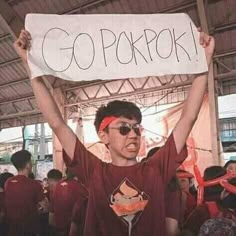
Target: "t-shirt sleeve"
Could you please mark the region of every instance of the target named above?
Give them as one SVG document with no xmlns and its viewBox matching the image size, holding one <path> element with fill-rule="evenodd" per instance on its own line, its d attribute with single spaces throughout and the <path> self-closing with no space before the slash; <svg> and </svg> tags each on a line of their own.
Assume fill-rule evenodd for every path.
<svg viewBox="0 0 236 236">
<path fill-rule="evenodd" d="M 74 153 L 73 159 L 71 160 L 69 156 L 66 153 L 64 149 L 63 152 L 63 158 L 66 165 L 71 171 L 75 173 L 78 178 L 80 183 L 81 183 L 86 187 L 90 186 L 89 185 L 90 180 L 94 170 L 100 165 L 101 165 L 102 161 L 97 157 L 87 150 L 85 146 L 77 139 L 75 148 Z"/>
<path fill-rule="evenodd" d="M 151 161 L 153 165 L 157 165 L 161 174 L 164 184 L 168 184 L 171 179 L 175 174 L 177 169 L 182 163 L 186 158 L 188 154 L 186 144 L 183 148 L 179 154 L 177 153 L 176 146 L 174 138 L 173 133 L 172 133 L 167 140 L 164 146 L 163 146 L 152 156 L 150 161 Z"/>
</svg>

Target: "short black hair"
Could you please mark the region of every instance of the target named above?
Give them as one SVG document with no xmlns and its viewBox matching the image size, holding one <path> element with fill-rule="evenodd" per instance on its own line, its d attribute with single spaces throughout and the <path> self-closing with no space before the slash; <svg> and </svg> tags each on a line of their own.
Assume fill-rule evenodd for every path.
<svg viewBox="0 0 236 236">
<path fill-rule="evenodd" d="M 8 178 L 10 178 L 14 176 L 12 173 L 8 172 L 3 172 L 5 173 L 0 174 L 0 188 L 4 189 L 5 182 L 6 182 Z"/>
<path fill-rule="evenodd" d="M 136 119 L 138 123 L 141 123 L 142 119 L 142 115 L 140 110 L 134 103 L 126 101 L 115 100 L 110 102 L 106 105 L 101 106 L 97 111 L 94 123 L 97 133 L 99 130 L 99 128 L 102 121 L 105 117 L 111 116 L 120 117 L 124 117 L 128 119 Z"/>
<path fill-rule="evenodd" d="M 146 161 L 157 152 L 160 148 L 161 147 L 154 147 L 152 148 L 148 151 L 148 152 L 146 157 L 141 160 L 141 162 L 145 162 Z"/>
<path fill-rule="evenodd" d="M 234 160 L 230 160 L 226 162 L 224 166 L 225 169 L 227 169 L 227 167 L 231 164 L 236 164 L 236 161 Z"/>
<path fill-rule="evenodd" d="M 35 178 L 35 176 L 33 172 L 32 172 L 28 175 L 28 179 L 29 178 L 34 180 Z"/>
<path fill-rule="evenodd" d="M 16 152 L 11 156 L 11 161 L 14 166 L 17 170 L 21 170 L 25 168 L 27 164 L 31 161 L 31 153 L 29 151 L 25 150 L 21 150 Z"/>
<path fill-rule="evenodd" d="M 212 166 L 205 169 L 203 178 L 205 182 L 206 181 L 213 180 L 219 177 L 223 176 L 227 173 L 224 167 L 220 166 Z M 204 193 L 205 197 L 210 197 L 212 196 L 219 197 L 221 192 L 223 191 L 223 187 L 219 184 L 216 185 L 208 187 L 205 187 L 205 189 Z"/>
<path fill-rule="evenodd" d="M 51 169 L 47 174 L 47 178 L 50 179 L 58 180 L 62 179 L 62 172 L 60 170 L 56 169 Z"/>
</svg>

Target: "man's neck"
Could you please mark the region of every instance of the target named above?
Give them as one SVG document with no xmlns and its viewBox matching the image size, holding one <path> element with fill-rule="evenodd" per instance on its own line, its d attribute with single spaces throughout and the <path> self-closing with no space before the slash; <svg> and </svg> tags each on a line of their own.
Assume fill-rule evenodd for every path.
<svg viewBox="0 0 236 236">
<path fill-rule="evenodd" d="M 137 164 L 137 162 L 136 158 L 132 159 L 126 159 L 112 160 L 112 164 L 116 166 L 131 166 Z"/>
<path fill-rule="evenodd" d="M 28 177 L 28 173 L 29 175 L 28 171 L 24 170 L 19 170 L 18 173 L 18 175 L 24 175 L 22 176 Z"/>
</svg>

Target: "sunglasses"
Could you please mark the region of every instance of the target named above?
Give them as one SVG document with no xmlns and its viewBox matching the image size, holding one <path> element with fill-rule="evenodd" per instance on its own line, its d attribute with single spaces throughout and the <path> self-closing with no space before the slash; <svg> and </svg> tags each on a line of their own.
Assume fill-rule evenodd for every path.
<svg viewBox="0 0 236 236">
<path fill-rule="evenodd" d="M 128 123 L 122 123 L 121 126 L 117 127 L 107 127 L 110 129 L 115 129 L 119 130 L 120 134 L 124 136 L 127 135 L 132 129 L 136 134 L 137 136 L 141 136 L 141 133 L 143 129 L 141 125 L 137 123 L 137 124 L 132 125 Z"/>
</svg>

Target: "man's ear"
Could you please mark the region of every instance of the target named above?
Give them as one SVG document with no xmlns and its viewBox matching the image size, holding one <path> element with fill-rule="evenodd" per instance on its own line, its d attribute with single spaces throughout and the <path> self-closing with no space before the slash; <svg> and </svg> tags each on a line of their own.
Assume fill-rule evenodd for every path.
<svg viewBox="0 0 236 236">
<path fill-rule="evenodd" d="M 108 145 L 109 144 L 108 133 L 105 131 L 99 131 L 98 134 L 99 138 L 103 144 Z"/>
</svg>

